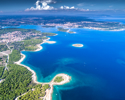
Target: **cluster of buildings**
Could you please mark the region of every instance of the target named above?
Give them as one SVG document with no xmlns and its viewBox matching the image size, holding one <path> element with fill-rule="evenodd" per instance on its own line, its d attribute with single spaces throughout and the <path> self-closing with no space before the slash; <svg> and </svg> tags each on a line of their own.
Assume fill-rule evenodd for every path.
<svg viewBox="0 0 125 100">
<path fill-rule="evenodd" d="M 96 22 L 86 21 L 82 21 L 80 22 L 73 22 L 75 23 L 68 22 L 63 24 L 57 23 L 48 23 L 45 25 L 50 26 L 61 26 L 67 28 L 71 28 L 69 27 L 75 28 L 88 26 L 92 27 L 93 26 L 94 27 L 96 25 L 100 25 L 104 23 L 96 23 L 98 22 L 94 23 Z"/>
<path fill-rule="evenodd" d="M 75 23 L 68 22 L 63 24 L 61 23 L 48 23 L 45 25 L 50 26 L 55 26 L 60 27 L 61 26 L 65 28 L 84 28 L 98 30 L 109 30 L 114 31 L 125 30 L 125 25 L 119 24 L 121 23 L 113 22 L 101 22 L 87 21 L 83 21 L 79 22 L 73 22 Z"/>
<path fill-rule="evenodd" d="M 45 25 L 50 26 L 61 26 L 67 28 L 71 27 L 78 28 L 80 26 L 82 26 L 77 24 L 78 23 L 72 23 L 68 22 L 63 24 L 57 23 L 49 23 Z"/>
<path fill-rule="evenodd" d="M 0 43 L 4 43 L 7 42 L 5 43 L 11 42 L 15 42 L 24 40 L 26 37 L 32 36 L 36 36 L 39 34 L 36 33 L 28 32 L 24 34 L 23 35 L 21 31 L 15 31 L 10 33 L 9 31 L 7 34 L 2 34 L 0 37 Z"/>
</svg>

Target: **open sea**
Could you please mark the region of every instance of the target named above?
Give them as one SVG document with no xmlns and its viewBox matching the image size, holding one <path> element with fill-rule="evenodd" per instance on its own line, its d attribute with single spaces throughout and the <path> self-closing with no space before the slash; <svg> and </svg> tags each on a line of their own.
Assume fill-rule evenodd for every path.
<svg viewBox="0 0 125 100">
<path fill-rule="evenodd" d="M 25 60 L 21 63 L 28 66 L 36 72 L 37 76 L 37 80 L 40 82 L 50 82 L 56 74 L 61 73 L 65 73 L 71 76 L 72 78 L 70 82 L 64 85 L 58 86 L 54 86 L 54 91 L 52 95 L 53 100 L 125 100 L 125 31 L 101 31 L 86 29 L 71 29 L 71 30 L 76 32 L 76 34 L 71 34 L 64 32 L 60 32 L 55 28 L 42 28 L 41 26 L 31 25 L 22 25 L 17 28 L 33 29 L 37 29 L 43 32 L 49 32 L 56 33 L 59 35 L 50 37 L 50 41 L 56 41 L 56 43 L 54 44 L 48 44 L 46 43 L 42 44 L 43 49 L 41 51 L 35 52 L 22 51 L 22 53 L 26 55 L 26 56 Z M 84 46 L 80 48 L 74 47 L 71 45 L 75 43 L 82 43 Z"/>
</svg>

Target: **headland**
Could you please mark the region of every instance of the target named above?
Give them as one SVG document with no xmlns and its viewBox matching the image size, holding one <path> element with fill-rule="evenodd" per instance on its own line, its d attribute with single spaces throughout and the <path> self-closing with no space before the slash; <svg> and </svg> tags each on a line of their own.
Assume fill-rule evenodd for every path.
<svg viewBox="0 0 125 100">
<path fill-rule="evenodd" d="M 42 84 L 43 87 L 43 85 L 47 85 L 47 84 L 51 87 L 48 89 L 46 89 L 45 93 L 46 92 L 44 97 L 41 98 L 44 100 L 52 100 L 53 86 L 54 85 L 62 85 L 67 83 L 70 82 L 71 77 L 69 75 L 62 73 L 58 74 L 53 78 L 51 82 L 45 83 L 39 82 L 37 81 L 37 77 L 35 71 L 33 70 L 28 66 L 21 64 L 21 63 L 25 58 L 26 56 L 25 55 L 21 53 L 21 59 L 19 61 L 15 62 L 15 64 L 23 66 L 28 69 L 28 70 L 32 72 L 32 79 L 33 83 L 38 84 Z M 55 41 L 46 41 L 50 39 L 51 38 L 49 38 L 45 40 L 44 39 L 42 43 L 37 45 L 39 48 L 36 50 L 35 49 L 35 53 L 37 51 L 40 51 L 43 47 L 42 48 L 41 44 L 46 43 L 52 44 L 57 42 Z M 21 100 L 19 98 L 23 96 L 25 96 L 25 94 L 29 93 L 27 92 L 23 94 L 15 99 L 16 100 Z M 56 80 L 58 81 L 55 81 Z"/>
</svg>

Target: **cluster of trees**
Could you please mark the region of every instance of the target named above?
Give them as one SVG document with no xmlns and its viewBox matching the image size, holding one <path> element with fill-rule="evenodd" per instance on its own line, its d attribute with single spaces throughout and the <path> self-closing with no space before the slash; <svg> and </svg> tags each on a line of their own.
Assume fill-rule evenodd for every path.
<svg viewBox="0 0 125 100">
<path fill-rule="evenodd" d="M 24 67 L 14 64 L 9 64 L 8 67 L 9 67 L 9 71 L 5 70 L 3 76 L 2 74 L 2 79 L 5 79 L 5 81 L 0 84 L 0 100 L 13 100 L 18 96 L 26 92 L 30 89 L 31 89 L 32 86 L 30 86 L 32 79 L 31 77 L 32 75 L 33 74 Z"/>
<path fill-rule="evenodd" d="M 17 50 L 13 50 L 11 54 L 9 56 L 9 63 L 11 64 L 21 59 L 21 55 L 19 51 Z"/>
<path fill-rule="evenodd" d="M 37 49 L 36 44 L 38 44 L 42 43 L 42 39 L 27 39 L 29 40 L 24 40 L 20 42 L 15 42 L 9 45 L 13 45 L 14 46 L 14 50 L 22 51 L 23 50 L 32 51 Z"/>
<path fill-rule="evenodd" d="M 29 51 L 33 51 L 37 49 L 37 47 L 35 46 L 27 46 L 26 45 L 25 50 Z"/>
<path fill-rule="evenodd" d="M 58 27 L 58 31 L 65 32 L 66 32 L 70 29 L 65 29 L 62 27 Z"/>
<path fill-rule="evenodd" d="M 3 28 L 5 29 L 0 29 L 0 34 L 5 34 L 9 32 L 20 31 L 23 33 L 21 34 L 26 34 L 28 32 L 37 33 L 41 34 L 45 36 L 52 36 L 56 34 L 54 33 L 41 33 L 41 31 L 38 31 L 34 29 L 28 29 L 14 28 Z"/>
<path fill-rule="evenodd" d="M 5 67 L 0 67 L 0 79 L 2 77 L 4 70 Z"/>
<path fill-rule="evenodd" d="M 0 34 L 5 34 L 9 32 L 20 31 L 24 34 L 26 34 L 26 32 L 27 32 L 40 33 L 41 33 L 41 32 L 34 29 L 27 29 L 15 28 L 3 28 L 5 29 L 0 29 Z"/>
<path fill-rule="evenodd" d="M 5 65 L 5 64 L 7 61 L 7 56 L 1 56 L 0 59 L 0 67 L 6 66 Z"/>
<path fill-rule="evenodd" d="M 8 50 L 8 48 L 5 44 L 1 44 L 0 47 L 0 52 Z"/>
<path fill-rule="evenodd" d="M 43 36 L 53 36 L 57 34 L 54 33 L 42 33 Z"/>
<path fill-rule="evenodd" d="M 54 82 L 60 82 L 64 80 L 62 77 L 63 76 L 57 76 L 54 80 Z"/>
<path fill-rule="evenodd" d="M 37 44 L 42 43 L 42 39 L 29 39 L 31 40 L 26 40 L 22 41 L 24 44 L 24 46 L 29 46 L 30 45 L 35 46 Z"/>
<path fill-rule="evenodd" d="M 30 90 L 24 95 L 20 97 L 19 96 L 19 100 L 41 100 L 43 96 L 44 98 L 46 89 L 50 88 L 50 86 L 48 84 L 44 85 L 39 85 L 41 84 L 37 85 L 33 88 L 35 89 Z"/>
</svg>

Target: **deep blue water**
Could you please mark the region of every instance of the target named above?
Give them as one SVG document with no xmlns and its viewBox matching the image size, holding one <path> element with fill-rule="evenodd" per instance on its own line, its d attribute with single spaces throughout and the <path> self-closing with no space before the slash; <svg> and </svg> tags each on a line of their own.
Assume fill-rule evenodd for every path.
<svg viewBox="0 0 125 100">
<path fill-rule="evenodd" d="M 22 53 L 26 55 L 26 59 L 21 63 L 27 65 L 37 73 L 37 80 L 40 82 L 49 82 L 56 74 L 61 73 L 65 73 L 71 76 L 72 78 L 71 82 L 66 84 L 62 86 L 54 86 L 53 100 L 125 100 L 125 94 L 124 96 L 125 90 L 125 31 L 118 32 L 100 31 L 84 29 L 71 29 L 76 32 L 78 33 L 74 34 L 70 34 L 63 32 L 58 32 L 56 28 L 43 28 L 40 26 L 27 25 L 25 26 L 20 26 L 20 28 L 27 28 L 31 29 L 31 28 L 39 30 L 43 32 L 51 32 L 59 34 L 56 36 L 50 37 L 52 41 L 56 41 L 56 43 L 54 44 L 48 44 L 46 43 L 42 44 L 43 48 L 41 51 L 35 52 L 31 52 L 23 51 Z M 71 45 L 75 43 L 81 43 L 85 46 L 81 48 L 74 47 Z"/>
</svg>

